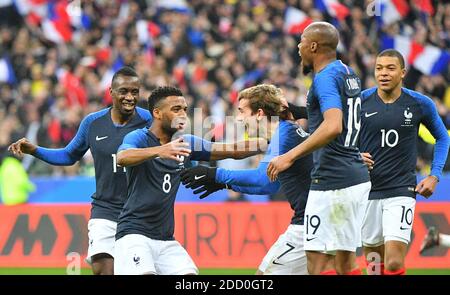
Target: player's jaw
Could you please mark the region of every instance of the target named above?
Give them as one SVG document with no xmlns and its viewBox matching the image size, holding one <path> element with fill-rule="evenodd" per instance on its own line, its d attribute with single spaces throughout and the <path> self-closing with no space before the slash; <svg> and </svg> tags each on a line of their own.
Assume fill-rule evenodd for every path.
<svg viewBox="0 0 450 295">
<path fill-rule="evenodd" d="M 130 115 L 134 113 L 136 107 L 137 101 L 138 100 L 134 97 L 125 97 L 119 100 L 119 109 L 121 114 L 124 115 Z"/>
</svg>

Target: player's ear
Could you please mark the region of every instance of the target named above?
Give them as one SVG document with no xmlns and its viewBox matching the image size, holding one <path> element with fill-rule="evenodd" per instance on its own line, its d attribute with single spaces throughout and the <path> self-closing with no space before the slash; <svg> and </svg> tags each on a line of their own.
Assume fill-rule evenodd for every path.
<svg viewBox="0 0 450 295">
<path fill-rule="evenodd" d="M 402 69 L 401 70 L 401 78 L 404 79 L 406 75 L 406 69 L 404 68 Z"/>
<path fill-rule="evenodd" d="M 311 50 L 311 52 L 316 52 L 318 47 L 318 43 L 316 42 L 311 42 L 310 48 Z"/>
<path fill-rule="evenodd" d="M 160 109 L 156 107 L 153 110 L 152 114 L 154 118 L 158 119 L 162 119 L 162 113 Z"/>
<path fill-rule="evenodd" d="M 256 113 L 256 117 L 257 121 L 260 121 L 265 115 L 264 111 L 262 109 L 258 109 Z"/>
</svg>

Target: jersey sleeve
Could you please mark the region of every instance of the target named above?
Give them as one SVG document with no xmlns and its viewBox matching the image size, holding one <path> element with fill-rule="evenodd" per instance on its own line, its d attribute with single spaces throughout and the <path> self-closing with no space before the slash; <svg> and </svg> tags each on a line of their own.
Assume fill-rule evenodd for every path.
<svg viewBox="0 0 450 295">
<path fill-rule="evenodd" d="M 146 136 L 145 132 L 141 129 L 138 129 L 127 134 L 124 138 L 122 144 L 118 147 L 118 152 L 129 149 L 141 148 L 145 148 L 146 146 Z"/>
<path fill-rule="evenodd" d="M 146 121 L 146 125 L 148 128 L 151 124 L 153 120 L 152 116 L 149 111 L 139 107 L 136 108 L 136 109 L 139 115 L 142 119 Z"/>
<path fill-rule="evenodd" d="M 40 159 L 48 163 L 53 165 L 64 166 L 73 165 L 76 161 L 80 160 L 89 148 L 88 135 L 89 127 L 94 118 L 91 114 L 83 119 L 77 132 L 75 136 L 71 141 L 65 148 L 57 149 L 53 149 L 38 147 L 34 155 L 35 157 Z"/>
<path fill-rule="evenodd" d="M 191 160 L 200 161 L 209 161 L 211 156 L 212 146 L 212 142 L 208 141 L 196 136 L 188 134 L 190 135 L 184 135 L 184 140 L 190 144 L 191 154 Z"/>
<path fill-rule="evenodd" d="M 436 106 L 432 100 L 425 96 L 422 101 L 422 106 L 424 113 L 424 117 L 423 121 L 424 125 L 428 128 L 431 133 L 436 140 L 431 170 L 431 174 L 429 175 L 434 175 L 440 179 L 442 175 L 442 171 L 446 161 L 449 149 L 450 143 L 449 136 L 444 124 L 437 111 Z"/>
<path fill-rule="evenodd" d="M 279 191 L 280 185 L 279 181 L 275 181 L 265 185 L 266 186 L 242 186 L 232 185 L 230 186 L 233 191 L 239 192 L 247 194 L 262 195 L 274 194 L 275 193 Z"/>
<path fill-rule="evenodd" d="M 341 96 L 339 92 L 338 84 L 335 77 L 328 73 L 323 73 L 317 75 L 314 81 L 314 88 L 315 94 L 319 101 L 321 112 L 323 113 L 328 110 L 333 108 L 337 108 L 342 110 Z"/>
<path fill-rule="evenodd" d="M 266 173 L 268 162 L 260 162 L 259 166 L 255 169 L 233 170 L 218 168 L 216 172 L 216 181 L 220 183 L 231 185 L 244 186 L 251 186 L 256 187 L 269 185 L 270 181 Z"/>
</svg>

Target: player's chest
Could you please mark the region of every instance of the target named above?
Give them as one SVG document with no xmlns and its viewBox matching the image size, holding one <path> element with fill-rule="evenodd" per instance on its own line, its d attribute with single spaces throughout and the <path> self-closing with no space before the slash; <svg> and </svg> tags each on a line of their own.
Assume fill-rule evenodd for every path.
<svg viewBox="0 0 450 295">
<path fill-rule="evenodd" d="M 168 174 L 173 174 L 178 175 L 183 168 L 184 170 L 187 159 L 183 156 L 180 157 L 181 162 L 169 159 L 163 159 L 159 157 L 146 161 L 147 169 L 149 171 L 154 171 L 155 174 L 159 174 L 163 175 Z"/>
<path fill-rule="evenodd" d="M 367 129 L 372 130 L 379 130 L 383 129 L 387 130 L 392 129 L 407 133 L 412 132 L 414 133 L 421 121 L 422 113 L 418 105 L 410 104 L 395 103 L 391 104 L 371 103 L 363 103 L 362 107 L 361 118 L 363 126 Z"/>
<path fill-rule="evenodd" d="M 135 129 L 135 127 L 114 127 L 109 128 L 97 128 L 91 131 L 89 135 L 89 140 L 91 151 L 95 157 L 102 157 L 106 156 L 111 157 L 111 154 L 116 154 L 119 147 L 122 144 L 124 136 Z"/>
</svg>

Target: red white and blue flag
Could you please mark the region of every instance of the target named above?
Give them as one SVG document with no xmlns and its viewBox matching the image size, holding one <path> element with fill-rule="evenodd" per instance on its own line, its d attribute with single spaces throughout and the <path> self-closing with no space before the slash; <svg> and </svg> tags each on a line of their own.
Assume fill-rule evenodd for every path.
<svg viewBox="0 0 450 295">
<path fill-rule="evenodd" d="M 284 27 L 284 31 L 289 34 L 301 34 L 306 27 L 310 24 L 312 23 L 312 19 L 307 16 L 304 12 L 296 8 L 292 7 L 288 7 L 286 10 L 285 15 Z"/>
<path fill-rule="evenodd" d="M 403 19 L 409 12 L 409 6 L 406 0 L 377 0 L 380 4 L 379 14 L 378 19 L 380 24 L 383 26 L 389 25 Z"/>
<path fill-rule="evenodd" d="M 344 20 L 350 13 L 349 8 L 342 4 L 337 0 L 315 0 L 315 5 L 320 11 L 325 12 L 325 11 L 330 15 L 335 18 L 339 20 Z"/>
<path fill-rule="evenodd" d="M 450 53 L 437 47 L 430 45 L 421 45 L 407 37 L 403 36 L 383 36 L 382 41 L 382 49 L 388 49 L 392 48 L 398 50 L 404 57 L 407 64 L 412 66 L 426 75 L 434 75 L 440 73 L 446 69 L 450 62 Z"/>
</svg>

